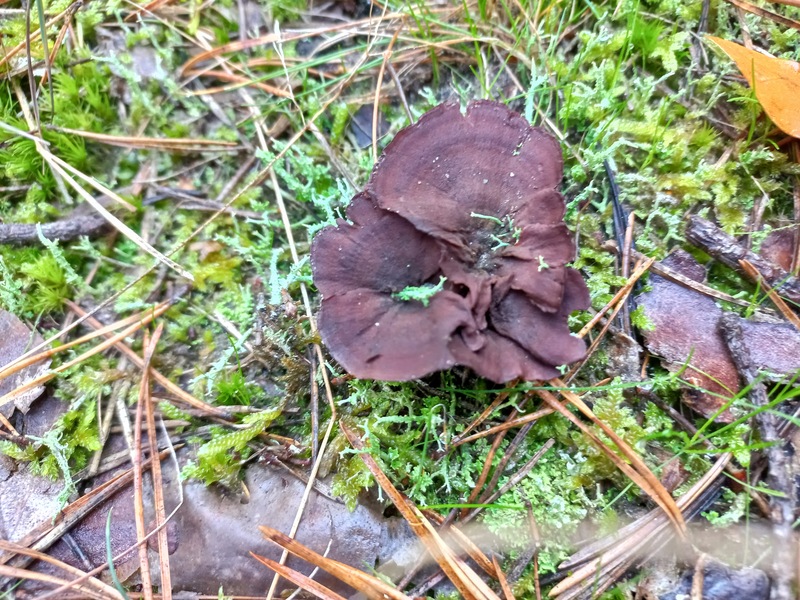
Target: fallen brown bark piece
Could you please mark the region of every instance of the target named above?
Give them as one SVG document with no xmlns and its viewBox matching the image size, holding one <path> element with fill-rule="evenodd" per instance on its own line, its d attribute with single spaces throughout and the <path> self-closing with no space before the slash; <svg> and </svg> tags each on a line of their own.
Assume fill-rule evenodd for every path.
<svg viewBox="0 0 800 600">
<path fill-rule="evenodd" d="M 754 416 L 761 435 L 761 440 L 773 444 L 765 450 L 769 465 L 768 486 L 777 493 L 769 499 L 776 547 L 773 555 L 774 583 L 771 596 L 772 600 L 790 600 L 795 597 L 791 589 L 794 560 L 794 545 L 792 541 L 792 527 L 796 503 L 795 477 L 791 470 L 792 464 L 789 455 L 795 453 L 789 442 L 784 441 L 778 431 L 780 420 L 777 416 L 765 411 Z M 768 405 L 769 400 L 766 388 L 763 381 L 758 380 L 758 374 L 744 339 L 744 332 L 739 318 L 734 313 L 725 313 L 719 321 L 719 328 L 744 386 L 750 386 L 749 397 L 751 402 L 755 407 L 762 408 Z"/>
<path fill-rule="evenodd" d="M 686 226 L 686 240 L 693 244 L 724 264 L 736 270 L 741 271 L 739 260 L 746 260 L 754 265 L 768 283 L 778 291 L 784 297 L 793 302 L 800 304 L 800 279 L 794 277 L 784 270 L 771 262 L 741 246 L 734 238 L 712 223 L 697 216 L 691 216 Z"/>
<path fill-rule="evenodd" d="M 693 386 L 683 392 L 683 403 L 707 418 L 716 414 L 740 389 L 739 374 L 718 329 L 718 323 L 724 312 L 712 298 L 656 275 L 652 275 L 650 280 L 651 290 L 641 295 L 637 299 L 654 327 L 652 331 L 644 331 L 645 345 L 650 352 L 662 358 L 664 364 L 670 371 L 677 372 L 686 367 L 681 377 Z M 746 348 L 757 370 L 780 375 L 792 374 L 800 368 L 800 334 L 791 324 L 750 321 L 736 317 L 740 321 Z M 706 271 L 685 251 L 677 251 L 662 262 L 665 266 L 692 280 L 701 281 Z M 717 416 L 717 421 L 730 422 L 735 418 L 729 409 Z"/>
<path fill-rule="evenodd" d="M 793 256 L 794 232 L 788 228 L 773 230 L 765 239 L 760 248 L 760 254 L 765 258 L 790 273 Z"/>
</svg>

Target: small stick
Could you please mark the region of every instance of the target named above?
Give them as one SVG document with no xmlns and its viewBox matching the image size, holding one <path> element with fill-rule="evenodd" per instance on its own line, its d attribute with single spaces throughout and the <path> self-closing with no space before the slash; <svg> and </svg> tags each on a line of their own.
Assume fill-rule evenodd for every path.
<svg viewBox="0 0 800 600">
<path fill-rule="evenodd" d="M 686 239 L 691 243 L 726 265 L 737 270 L 741 270 L 740 260 L 744 259 L 751 263 L 761 274 L 766 282 L 776 289 L 783 296 L 793 302 L 800 304 L 800 280 L 758 255 L 743 248 L 734 238 L 712 223 L 697 216 L 691 216 L 686 227 Z"/>
<path fill-rule="evenodd" d="M 36 227 L 41 227 L 42 235 L 49 240 L 70 241 L 82 236 L 95 237 L 101 234 L 110 227 L 108 223 L 101 215 L 94 213 L 88 214 L 82 211 L 76 211 L 71 216 L 41 225 L 32 224 L 0 223 L 0 244 L 22 244 L 39 243 L 39 235 Z"/>
</svg>

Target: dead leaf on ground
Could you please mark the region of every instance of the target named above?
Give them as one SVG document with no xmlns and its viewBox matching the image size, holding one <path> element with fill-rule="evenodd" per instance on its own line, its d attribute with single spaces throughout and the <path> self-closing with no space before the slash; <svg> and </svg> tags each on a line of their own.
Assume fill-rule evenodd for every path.
<svg viewBox="0 0 800 600">
<path fill-rule="evenodd" d="M 684 403 L 705 417 L 711 417 L 740 390 L 739 376 L 718 329 L 718 322 L 723 312 L 712 298 L 653 274 L 650 281 L 652 290 L 639 296 L 638 301 L 655 328 L 644 333 L 646 347 L 652 353 L 662 358 L 666 367 L 676 373 L 688 362 L 688 366 L 681 377 L 694 387 L 684 391 Z M 800 367 L 800 333 L 790 324 L 783 322 L 759 322 L 742 319 L 742 328 L 745 342 L 755 367 L 760 371 L 779 375 L 794 374 Z M 702 282 L 706 271 L 685 251 L 676 251 L 661 263 L 693 280 Z M 734 416 L 728 409 L 716 418 L 722 422 L 731 422 Z"/>
<path fill-rule="evenodd" d="M 797 107 L 796 99 L 800 96 L 800 62 L 775 58 L 747 48 L 736 43 L 713 36 L 706 37 L 719 46 L 736 64 L 738 68 L 753 89 L 757 98 L 773 123 L 784 132 L 796 138 L 800 138 L 800 112 Z"/>
<path fill-rule="evenodd" d="M 216 595 L 221 585 L 226 595 L 263 596 L 269 588 L 272 578 L 257 561 L 250 556 L 251 551 L 275 561 L 280 560 L 281 550 L 264 539 L 258 527 L 264 525 L 285 532 L 290 530 L 294 517 L 294 507 L 303 493 L 305 483 L 276 467 L 257 462 L 248 468 L 244 482 L 250 495 L 247 500 L 217 486 L 207 487 L 201 482 L 184 483 L 184 503 L 175 516 L 178 545 L 176 552 L 170 556 L 173 590 Z M 327 557 L 361 568 L 382 565 L 382 570 L 394 562 L 395 573 L 410 569 L 418 553 L 413 535 L 398 517 L 383 517 L 382 508 L 368 502 L 360 502 L 352 513 L 344 504 L 313 491 L 296 537 L 304 545 L 320 554 L 325 554 L 329 543 Z M 335 592 L 349 595 L 353 590 L 325 572 L 319 572 L 313 579 Z M 307 576 L 314 567 L 296 558 L 289 558 L 287 566 Z M 278 589 L 294 587 L 284 579 Z"/>
<path fill-rule="evenodd" d="M 14 315 L 6 311 L 0 310 L 0 367 L 7 365 L 21 356 L 29 349 L 43 341 L 37 333 L 33 332 L 20 320 Z M 20 386 L 44 374 L 49 369 L 50 361 L 43 361 L 30 366 L 7 378 L 0 380 L 0 398 Z M 44 386 L 38 386 L 19 395 L 14 401 L 0 408 L 0 412 L 8 418 L 13 412 L 15 408 L 26 414 L 32 402 L 44 392 Z"/>
<path fill-rule="evenodd" d="M 769 233 L 762 244 L 759 253 L 765 258 L 790 273 L 794 249 L 794 232 L 788 228 L 777 229 Z"/>
</svg>

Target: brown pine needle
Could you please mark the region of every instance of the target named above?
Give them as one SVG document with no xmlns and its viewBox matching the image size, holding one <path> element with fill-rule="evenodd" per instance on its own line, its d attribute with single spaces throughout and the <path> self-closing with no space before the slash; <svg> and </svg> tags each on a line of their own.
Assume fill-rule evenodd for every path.
<svg viewBox="0 0 800 600">
<path fill-rule="evenodd" d="M 228 92 L 244 87 L 253 87 L 275 96 L 283 98 L 292 98 L 291 92 L 257 80 L 253 80 L 247 77 L 219 70 L 191 70 L 185 73 L 187 77 L 212 77 L 222 81 L 230 82 L 234 85 L 210 88 L 189 92 L 186 95 L 193 96 L 197 96 Z"/>
<path fill-rule="evenodd" d="M 681 537 L 685 536 L 686 526 L 682 514 L 672 497 L 657 478 L 633 449 L 609 427 L 597 417 L 591 410 L 578 396 L 566 389 L 561 380 L 555 379 L 550 382 L 557 388 L 567 401 L 575 406 L 610 438 L 630 464 L 622 459 L 614 450 L 609 447 L 582 421 L 546 390 L 537 390 L 538 395 L 553 408 L 559 412 L 582 430 L 597 447 L 627 476 L 656 502 L 664 511 L 673 523 Z"/>
<path fill-rule="evenodd" d="M 455 447 L 463 443 L 466 435 L 473 429 L 485 421 L 509 395 L 508 392 L 500 392 L 490 405 L 485 408 L 478 417 L 473 420 L 466 428 L 463 432 L 454 438 L 451 443 L 451 447 Z M 514 382 L 508 386 L 513 388 Z"/>
<path fill-rule="evenodd" d="M 520 427 L 526 424 L 537 420 L 551 414 L 555 411 L 550 408 L 544 408 L 532 413 L 513 419 L 484 431 L 476 433 L 465 438 L 462 438 L 449 446 L 449 449 L 498 433 L 505 430 Z"/>
<path fill-rule="evenodd" d="M 374 26 L 378 23 L 406 17 L 405 13 L 390 13 L 379 17 L 370 17 L 359 20 L 347 22 L 332 26 L 328 26 L 287 35 L 280 33 L 271 33 L 257 38 L 241 40 L 222 45 L 207 51 L 202 52 L 188 60 L 181 68 L 179 72 L 180 76 L 184 77 L 198 64 L 222 55 L 262 46 L 267 46 L 280 42 L 286 43 L 344 30 L 351 30 L 355 31 L 365 26 Z"/>
<path fill-rule="evenodd" d="M 41 33 L 40 28 L 30 32 L 29 40 L 24 40 L 0 56 L 0 66 L 2 66 L 24 49 L 27 45 L 40 37 Z M 83 4 L 83 0 L 76 0 L 63 11 L 52 18 L 45 23 L 45 30 L 53 25 L 63 19 L 69 19 Z"/>
<path fill-rule="evenodd" d="M 655 258 L 645 258 L 643 262 L 639 264 L 623 286 L 618 291 L 607 305 L 596 314 L 580 331 L 577 335 L 583 337 L 596 326 L 595 325 L 614 307 L 624 303 L 637 281 L 650 269 L 651 265 L 655 262 Z"/>
<path fill-rule="evenodd" d="M 290 553 L 326 571 L 348 585 L 372 598 L 379 600 L 387 597 L 393 600 L 408 600 L 407 596 L 382 580 L 361 571 L 349 565 L 326 557 L 308 548 L 294 539 L 281 532 L 266 526 L 260 526 L 259 529 L 266 538 Z M 269 567 L 277 572 L 274 567 Z"/>
<path fill-rule="evenodd" d="M 272 560 L 254 553 L 250 552 L 251 556 L 281 576 L 303 589 L 313 594 L 323 600 L 347 600 L 346 598 L 334 592 L 305 575 L 284 565 Z"/>
<path fill-rule="evenodd" d="M 100 329 L 64 344 L 29 356 L 24 355 L 0 369 L 0 381 L 40 361 L 46 360 L 59 353 L 92 340 L 97 337 L 105 335 L 139 321 L 144 326 L 147 315 L 151 315 L 150 320 L 163 314 L 169 307 L 168 301 L 154 306 L 151 310 L 136 314 L 113 323 Z"/>
<path fill-rule="evenodd" d="M 155 511 L 155 522 L 158 530 L 157 537 L 159 562 L 161 579 L 160 588 L 162 600 L 171 600 L 172 589 L 166 521 L 166 515 L 163 486 L 163 480 L 160 461 L 154 459 L 151 463 L 151 470 Z M 148 439 L 150 450 L 149 455 L 154 457 L 158 452 L 158 438 L 156 430 L 154 410 L 154 404 L 151 397 L 150 383 L 148 375 L 149 369 L 142 371 L 142 392 L 144 397 L 145 415 Z M 145 350 L 145 364 L 149 365 L 164 328 L 164 323 L 160 322 Z"/>
<path fill-rule="evenodd" d="M 82 577 L 86 575 L 82 571 L 47 554 L 9 541 L 0 540 L 0 550 L 10 553 L 27 556 L 38 561 L 43 561 L 55 566 L 69 574 L 78 577 Z M 91 577 L 85 580 L 86 584 L 94 589 L 93 591 L 99 594 L 101 598 L 112 598 L 121 600 L 121 595 L 116 589 L 96 578 Z M 83 584 L 83 582 L 63 581 L 63 585 L 72 585 L 74 590 L 83 593 L 90 593 Z M 23 572 L 22 579 L 27 579 L 28 572 Z"/>
<path fill-rule="evenodd" d="M 0 407 L 12 401 L 20 395 L 51 380 L 59 374 L 93 356 L 113 346 L 155 319 L 157 315 L 154 312 L 147 315 L 142 319 L 134 323 L 115 335 L 108 338 L 107 340 L 88 350 L 72 360 L 65 363 L 45 374 L 30 380 L 17 388 L 0 397 Z"/>
<path fill-rule="evenodd" d="M 208 404 L 204 402 L 185 391 L 155 369 L 150 366 L 150 377 L 176 398 L 188 405 L 201 411 L 206 414 L 223 417 L 227 414 L 225 410 Z M 141 369 L 144 367 L 142 358 L 138 355 L 119 339 L 114 345 L 121 352 L 134 364 Z M 98 330 L 102 328 L 102 324 L 91 316 L 90 318 L 83 309 L 71 301 L 65 301 L 69 308 L 79 316 L 86 319 L 86 323 Z"/>
<path fill-rule="evenodd" d="M 742 269 L 749 278 L 763 288 L 770 299 L 783 316 L 800 331 L 800 318 L 786 303 L 779 295 L 764 279 L 761 274 L 753 264 L 745 259 L 739 261 Z"/>
<path fill-rule="evenodd" d="M 557 584 L 550 592 L 550 597 L 569 598 L 578 596 L 585 591 L 584 586 L 596 587 L 598 578 L 603 577 L 610 582 L 614 580 L 603 575 L 607 572 L 616 570 L 619 565 L 630 565 L 631 561 L 641 557 L 641 551 L 644 546 L 658 536 L 667 534 L 668 516 L 659 509 L 655 509 L 611 535 L 596 541 L 583 548 L 558 566 L 561 571 L 572 571 L 569 576 Z M 684 494 L 676 502 L 681 511 L 688 509 L 723 471 L 733 456 L 729 452 L 720 456 L 712 467 Z"/>
<path fill-rule="evenodd" d="M 506 600 L 516 600 L 505 576 L 502 572 L 499 564 L 495 555 L 492 559 L 493 564 Z"/>
<path fill-rule="evenodd" d="M 0 565 L 0 576 L 15 579 L 38 581 L 52 585 L 54 587 L 61 586 L 67 589 L 74 589 L 79 591 L 86 598 L 100 600 L 107 600 L 111 598 L 118 600 L 122 597 L 118 593 L 114 595 L 102 593 L 96 591 L 89 588 L 76 585 L 71 581 L 47 574 L 6 565 Z"/>
<path fill-rule="evenodd" d="M 144 597 L 148 600 L 153 599 L 152 580 L 149 565 L 147 544 L 143 543 L 147 535 L 145 521 L 144 507 L 143 468 L 142 423 L 145 403 L 149 403 L 149 389 L 150 385 L 149 372 L 150 363 L 156 344 L 151 342 L 149 335 L 145 331 L 144 342 L 144 351 L 142 377 L 141 381 L 134 425 L 134 443 L 131 449 L 133 469 L 134 495 L 134 517 L 137 536 L 139 563 L 139 570 Z M 156 444 L 150 439 L 151 448 Z"/>
<path fill-rule="evenodd" d="M 174 151 L 200 151 L 204 152 L 221 151 L 235 151 L 241 148 L 237 143 L 233 142 L 195 138 L 161 138 L 111 135 L 62 127 L 50 126 L 48 129 L 64 133 L 75 135 L 97 142 L 124 148 L 136 148 Z"/>
<path fill-rule="evenodd" d="M 394 486 L 380 468 L 374 458 L 367 452 L 364 442 L 344 422 L 340 421 L 340 427 L 378 483 L 387 494 L 409 524 L 411 528 L 423 543 L 449 579 L 467 600 L 500 600 L 465 562 L 458 559 L 417 507 L 403 496 Z"/>
</svg>

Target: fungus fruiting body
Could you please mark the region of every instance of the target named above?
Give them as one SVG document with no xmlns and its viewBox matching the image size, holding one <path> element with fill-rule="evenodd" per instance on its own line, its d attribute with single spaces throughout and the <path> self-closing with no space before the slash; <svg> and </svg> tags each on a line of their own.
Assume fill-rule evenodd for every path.
<svg viewBox="0 0 800 600">
<path fill-rule="evenodd" d="M 498 102 L 473 101 L 462 112 L 457 104 L 443 104 L 423 115 L 417 123 L 400 131 L 385 149 L 362 193 L 357 194 L 347 209 L 346 218 L 318 233 L 311 246 L 313 277 L 322 297 L 318 328 L 329 350 L 348 372 L 358 377 L 397 381 L 413 379 L 457 365 L 466 365 L 482 376 L 499 383 L 515 379 L 540 380 L 557 376 L 559 366 L 581 359 L 585 353 L 585 342 L 571 335 L 566 320 L 571 311 L 589 308 L 588 288 L 579 273 L 565 265 L 574 257 L 574 245 L 564 222 L 564 201 L 557 189 L 563 173 L 560 146 L 549 134 L 528 124 L 521 116 Z"/>
</svg>

